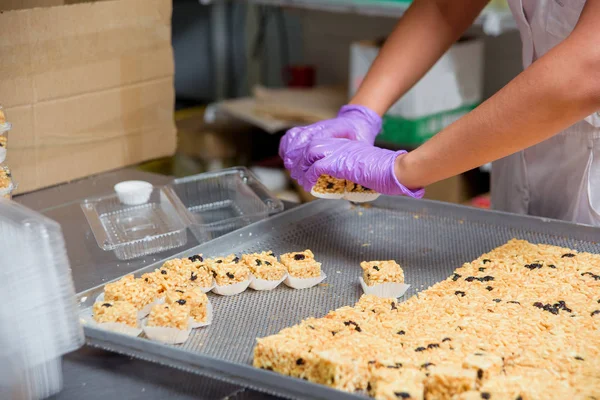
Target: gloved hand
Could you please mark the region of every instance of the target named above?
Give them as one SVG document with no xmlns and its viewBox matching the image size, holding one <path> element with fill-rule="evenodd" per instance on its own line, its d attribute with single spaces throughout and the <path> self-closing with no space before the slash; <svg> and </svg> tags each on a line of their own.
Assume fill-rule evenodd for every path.
<svg viewBox="0 0 600 400">
<path fill-rule="evenodd" d="M 354 105 L 347 105 L 341 108 L 336 118 L 319 122 L 309 126 L 303 127 L 297 127 L 290 130 L 285 134 L 280 143 L 279 154 L 283 160 L 286 168 L 292 171 L 292 178 L 297 179 L 300 177 L 294 175 L 294 168 L 301 159 L 307 146 L 310 141 L 316 138 L 343 138 L 365 142 L 372 145 L 377 135 L 381 129 L 382 123 L 381 117 L 367 107 Z"/>
<path fill-rule="evenodd" d="M 424 194 L 424 189 L 411 190 L 402 185 L 398 180 L 395 174 L 395 162 L 398 156 L 406 153 L 406 151 L 394 151 L 378 148 L 366 143 L 344 139 L 315 139 L 309 144 L 309 148 L 305 151 L 303 159 L 295 173 L 300 176 L 299 182 L 309 193 L 321 175 L 326 174 L 339 179 L 345 179 L 376 191 L 381 194 L 410 196 L 416 198 L 422 198 Z"/>
</svg>

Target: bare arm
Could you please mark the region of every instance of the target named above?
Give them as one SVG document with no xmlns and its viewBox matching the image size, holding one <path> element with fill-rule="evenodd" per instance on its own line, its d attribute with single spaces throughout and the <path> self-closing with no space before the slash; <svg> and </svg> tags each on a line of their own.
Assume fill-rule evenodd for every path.
<svg viewBox="0 0 600 400">
<path fill-rule="evenodd" d="M 462 0 L 459 7 L 456 0 L 416 0 L 409 8 L 385 43 L 358 91 L 350 103 L 366 106 L 381 115 L 424 76 L 427 72 L 474 21 L 489 0 Z"/>
<path fill-rule="evenodd" d="M 505 87 L 475 110 L 448 127 L 416 150 L 396 160 L 395 171 L 399 180 L 408 187 L 422 187 L 506 156 L 549 138 L 600 109 L 600 31 L 597 27 L 600 16 L 600 2 L 587 2 L 578 24 L 570 36 L 519 75 Z"/>
</svg>

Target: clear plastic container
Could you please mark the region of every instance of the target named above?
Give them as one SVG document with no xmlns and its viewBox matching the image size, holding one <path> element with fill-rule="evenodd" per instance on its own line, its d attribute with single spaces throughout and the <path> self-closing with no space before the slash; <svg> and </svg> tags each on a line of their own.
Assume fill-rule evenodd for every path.
<svg viewBox="0 0 600 400">
<path fill-rule="evenodd" d="M 14 202 L 0 199 L 0 265 L 2 269 L 2 278 L 0 282 L 0 398 L 14 398 L 4 396 L 7 392 L 19 398 L 45 398 L 60 390 L 62 383 L 60 356 L 80 347 L 84 341 L 83 332 L 78 320 L 74 286 L 61 228 L 59 224 Z"/>
<path fill-rule="evenodd" d="M 127 260 L 183 246 L 187 243 L 187 228 L 191 221 L 190 217 L 185 208 L 172 190 L 167 187 L 154 187 L 149 200 L 146 204 L 131 206 L 122 204 L 116 194 L 98 198 L 85 200 L 81 205 L 83 211 L 89 223 L 99 247 L 105 250 L 113 250 L 118 259 Z"/>
<path fill-rule="evenodd" d="M 283 211 L 283 203 L 271 194 L 252 172 L 243 167 L 236 167 L 217 172 L 200 174 L 175 180 L 172 185 L 177 195 L 194 218 L 194 222 L 190 228 L 197 238 L 199 242 L 203 242 L 202 237 L 208 233 L 212 239 L 266 218 L 270 215 Z"/>
</svg>

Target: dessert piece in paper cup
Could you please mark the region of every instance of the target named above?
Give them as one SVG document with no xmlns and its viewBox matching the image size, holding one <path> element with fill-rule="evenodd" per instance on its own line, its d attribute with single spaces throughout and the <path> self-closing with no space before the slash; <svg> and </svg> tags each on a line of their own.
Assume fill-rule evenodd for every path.
<svg viewBox="0 0 600 400">
<path fill-rule="evenodd" d="M 372 190 L 358 184 L 348 181 L 346 183 L 344 198 L 345 199 L 352 202 L 359 203 L 370 202 L 376 200 L 380 195 L 380 194 Z"/>
<path fill-rule="evenodd" d="M 200 321 L 196 321 L 193 317 L 190 320 L 190 328 L 195 329 L 207 326 L 211 324 L 213 319 L 213 307 L 210 301 L 206 304 L 206 318 L 204 322 Z"/>
<path fill-rule="evenodd" d="M 216 284 L 212 290 L 213 293 L 224 296 L 231 296 L 239 294 L 245 291 L 249 286 L 251 282 L 250 276 L 249 278 L 243 281 L 232 284 L 226 285 L 220 285 Z"/>
<path fill-rule="evenodd" d="M 362 277 L 360 277 L 359 280 L 362 288 L 365 294 L 370 295 L 374 295 L 378 297 L 387 298 L 398 298 L 404 295 L 410 287 L 410 285 L 404 283 L 390 282 L 372 285 L 372 286 L 367 285 Z"/>
<path fill-rule="evenodd" d="M 313 287 L 317 285 L 326 279 L 326 274 L 321 271 L 321 275 L 317 277 L 307 278 L 299 278 L 288 275 L 284 281 L 287 286 L 296 289 L 305 289 Z"/>
<path fill-rule="evenodd" d="M 206 287 L 199 287 L 199 288 L 202 292 L 207 293 L 214 289 L 215 285 L 215 283 L 214 278 L 210 286 Z"/>
<path fill-rule="evenodd" d="M 208 299 L 207 295 L 198 287 L 194 286 L 187 286 L 174 289 L 166 292 L 165 299 L 165 303 L 174 307 L 181 306 L 189 307 L 190 319 L 191 328 L 197 328 L 208 325 L 212 322 L 212 318 L 213 312 L 212 305 Z"/>
<path fill-rule="evenodd" d="M 325 199 L 342 199 L 344 196 L 346 184 L 345 180 L 332 177 L 328 175 L 322 175 L 318 180 L 314 187 L 311 190 L 311 195 L 318 198 Z"/>
<path fill-rule="evenodd" d="M 190 323 L 192 319 L 190 315 L 190 307 L 186 305 L 172 304 L 159 304 L 153 306 L 148 318 L 142 322 L 142 327 L 145 334 L 149 339 L 168 344 L 180 344 L 184 342 L 188 339 L 192 329 Z"/>
<path fill-rule="evenodd" d="M 164 298 L 156 298 L 155 300 L 148 304 L 144 306 L 139 310 L 137 310 L 137 318 L 140 320 L 144 318 L 149 314 L 152 307 L 157 304 L 160 304 L 164 302 Z M 96 302 L 104 302 L 105 300 L 105 293 L 101 293 L 96 299 Z"/>
<path fill-rule="evenodd" d="M 254 290 L 259 291 L 267 291 L 272 290 L 279 286 L 283 282 L 288 278 L 287 273 L 283 277 L 277 280 L 269 280 L 256 278 L 254 275 L 251 275 L 251 281 L 249 287 Z"/>
<path fill-rule="evenodd" d="M 119 301 L 113 302 L 98 302 L 94 304 L 93 308 L 89 308 L 81 312 L 80 316 L 80 320 L 83 325 L 106 330 L 130 336 L 138 336 L 142 331 L 137 318 L 137 311 L 134 306 L 128 303 Z"/>
</svg>

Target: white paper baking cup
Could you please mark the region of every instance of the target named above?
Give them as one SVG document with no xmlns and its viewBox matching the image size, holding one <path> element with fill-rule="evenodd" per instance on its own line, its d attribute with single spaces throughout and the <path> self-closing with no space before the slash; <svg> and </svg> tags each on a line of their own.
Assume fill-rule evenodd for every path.
<svg viewBox="0 0 600 400">
<path fill-rule="evenodd" d="M 195 321 L 193 317 L 190 318 L 190 326 L 193 330 L 198 328 L 207 326 L 211 324 L 213 319 L 213 307 L 209 300 L 206 306 L 206 321 L 204 322 L 199 322 Z"/>
<path fill-rule="evenodd" d="M 168 327 L 159 327 L 147 326 L 147 319 L 142 322 L 142 327 L 145 334 L 150 340 L 152 340 L 167 344 L 179 344 L 183 343 L 188 339 L 191 332 L 191 327 L 187 330 L 181 330 L 176 328 Z"/>
<path fill-rule="evenodd" d="M 397 298 L 403 296 L 410 287 L 410 285 L 402 283 L 386 283 L 378 284 L 371 286 L 367 285 L 362 277 L 360 277 L 359 280 L 362 288 L 365 294 L 370 295 L 374 295 L 378 297 L 385 298 Z"/>
<path fill-rule="evenodd" d="M 159 298 L 145 306 L 140 310 L 138 310 L 138 314 L 137 316 L 138 320 L 140 320 L 146 317 L 150 312 L 152 307 L 157 304 L 161 304 L 164 303 L 164 298 Z M 98 302 L 104 302 L 104 292 L 97 297 L 95 301 Z"/>
<path fill-rule="evenodd" d="M 211 286 L 207 287 L 199 287 L 202 292 L 207 293 L 212 290 L 215 286 L 215 282 L 213 278 L 213 280 Z"/>
<path fill-rule="evenodd" d="M 118 183 L 114 187 L 114 189 L 122 203 L 126 205 L 139 205 L 147 203 L 150 198 L 153 189 L 153 185 L 151 183 L 143 181 L 126 181 Z"/>
<path fill-rule="evenodd" d="M 337 199 L 341 199 L 344 197 L 344 193 L 322 193 L 316 192 L 313 188 L 311 191 L 311 195 L 318 198 L 325 199 L 330 199 L 334 200 Z"/>
<path fill-rule="evenodd" d="M 0 163 L 3 163 L 5 161 L 7 153 L 7 149 L 4 147 L 0 147 Z"/>
<path fill-rule="evenodd" d="M 108 330 L 117 333 L 123 334 L 129 336 L 137 337 L 143 330 L 139 327 L 135 327 L 135 328 L 123 323 L 109 322 L 111 323 L 99 323 L 94 320 L 93 315 L 93 311 L 91 307 L 80 313 L 80 320 L 81 324 L 87 326 L 100 329 Z"/>
<path fill-rule="evenodd" d="M 371 202 L 377 199 L 381 195 L 378 193 L 362 193 L 346 192 L 343 198 L 348 201 L 356 203 L 360 203 Z"/>
<path fill-rule="evenodd" d="M 220 286 L 217 283 L 212 290 L 213 293 L 224 296 L 230 296 L 239 294 L 246 290 L 250 284 L 251 280 L 250 278 L 247 280 L 230 285 Z"/>
<path fill-rule="evenodd" d="M 251 281 L 249 287 L 254 290 L 261 291 L 267 291 L 275 289 L 278 286 L 288 277 L 287 273 L 280 279 L 275 281 L 271 280 L 260 279 L 251 274 Z"/>
<path fill-rule="evenodd" d="M 287 286 L 296 289 L 306 289 L 315 286 L 321 282 L 326 279 L 326 274 L 323 271 L 319 277 L 311 278 L 298 278 L 288 275 L 284 281 Z"/>
</svg>

